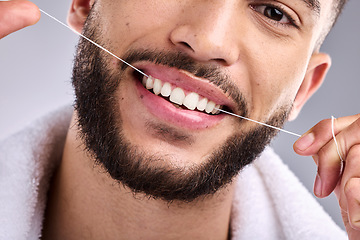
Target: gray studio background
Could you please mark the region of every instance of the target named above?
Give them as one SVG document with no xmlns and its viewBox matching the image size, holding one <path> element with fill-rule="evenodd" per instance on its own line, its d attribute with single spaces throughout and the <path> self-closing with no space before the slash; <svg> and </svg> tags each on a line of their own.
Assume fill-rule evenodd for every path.
<svg viewBox="0 0 360 240">
<path fill-rule="evenodd" d="M 19 130 L 40 116 L 58 107 L 73 101 L 73 93 L 70 82 L 72 63 L 77 38 L 75 34 L 49 18 L 43 15 L 39 23 L 34 26 L 21 31 L 0 40 L 0 139 Z M 360 6 L 360 0 L 350 0 L 342 16 L 323 46 L 322 50 L 331 54 L 333 61 L 333 65 L 324 84 L 320 90 L 307 104 L 296 121 L 286 124 L 286 129 L 302 134 L 319 121 L 332 115 L 337 117 L 359 113 L 360 87 L 359 77 L 360 73 L 360 21 L 358 13 Z M 272 144 L 278 153 L 301 180 L 308 189 L 312 192 L 313 182 L 316 171 L 312 158 L 297 156 L 292 149 L 292 145 L 297 138 L 281 133 Z M 63 1 L 47 0 L 38 0 L 33 1 L 44 10 L 65 22 L 70 0 Z M 319 201 L 341 227 L 343 227 L 335 195 Z"/>
</svg>

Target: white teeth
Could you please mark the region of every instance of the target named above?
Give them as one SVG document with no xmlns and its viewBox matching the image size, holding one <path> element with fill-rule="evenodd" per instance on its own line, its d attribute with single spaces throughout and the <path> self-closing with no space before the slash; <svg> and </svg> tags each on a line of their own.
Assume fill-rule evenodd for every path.
<svg viewBox="0 0 360 240">
<path fill-rule="evenodd" d="M 163 84 L 161 80 L 152 77 L 148 77 L 144 76 L 142 80 L 143 86 L 150 90 L 153 89 L 154 94 L 158 95 L 160 94 L 164 97 L 169 97 L 169 101 L 179 105 L 183 105 L 189 109 L 194 110 L 196 109 L 200 111 L 204 111 L 204 109 L 206 113 L 218 114 L 220 110 L 215 110 L 221 108 L 221 106 L 216 104 L 212 101 L 210 101 L 206 98 L 202 97 L 197 93 L 191 92 L 186 95 L 183 89 L 177 87 L 172 90 L 172 86 L 170 83 L 166 82 Z"/>
<path fill-rule="evenodd" d="M 183 90 L 180 88 L 176 88 L 172 90 L 170 97 L 170 101 L 179 105 L 182 105 L 185 98 L 185 94 Z"/>
<path fill-rule="evenodd" d="M 146 88 L 148 89 L 152 89 L 154 85 L 154 81 L 152 77 L 149 77 L 146 82 Z"/>
<path fill-rule="evenodd" d="M 200 100 L 197 105 L 197 109 L 200 111 L 204 111 L 207 105 L 208 101 L 208 99 L 206 98 L 204 98 Z"/>
<path fill-rule="evenodd" d="M 216 114 L 220 112 L 220 111 L 216 109 L 220 109 L 220 105 L 216 105 L 211 113 L 214 114 Z"/>
<path fill-rule="evenodd" d="M 153 92 L 157 95 L 159 95 L 161 93 L 162 85 L 162 84 L 161 80 L 157 79 L 154 80 Z"/>
<path fill-rule="evenodd" d="M 207 113 L 211 113 L 213 111 L 216 104 L 212 101 L 209 101 L 205 109 L 205 110 Z"/>
<path fill-rule="evenodd" d="M 169 97 L 171 93 L 171 84 L 166 82 L 166 84 L 165 82 L 161 90 L 161 95 L 165 97 Z"/>
<path fill-rule="evenodd" d="M 188 109 L 193 110 L 195 109 L 199 100 L 199 95 L 196 93 L 192 92 L 188 94 L 185 98 L 183 102 L 183 105 L 187 107 Z"/>
<path fill-rule="evenodd" d="M 146 86 L 146 84 L 148 77 L 144 76 L 143 75 L 142 82 L 143 86 Z"/>
</svg>

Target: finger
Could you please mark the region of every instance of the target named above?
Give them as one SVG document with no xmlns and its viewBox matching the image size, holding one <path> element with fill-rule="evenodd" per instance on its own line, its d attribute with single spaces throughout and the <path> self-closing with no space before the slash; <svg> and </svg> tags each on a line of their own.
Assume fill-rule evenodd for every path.
<svg viewBox="0 0 360 240">
<path fill-rule="evenodd" d="M 336 146 L 333 140 L 319 150 L 318 154 L 314 156 L 318 165 L 318 170 L 317 175 L 314 186 L 314 192 L 317 197 L 322 198 L 328 196 L 335 188 L 339 181 L 341 175 L 342 163 L 338 154 Z"/>
<path fill-rule="evenodd" d="M 360 178 L 350 178 L 345 185 L 344 192 L 346 199 L 347 205 L 348 221 L 350 225 L 353 229 L 360 230 L 360 190 L 359 192 L 360 186 Z"/>
<path fill-rule="evenodd" d="M 355 219 L 358 214 L 357 208 L 360 208 L 360 206 L 355 205 L 360 201 L 360 194 L 356 193 L 360 191 L 360 185 L 356 182 L 359 182 L 360 176 L 360 144 L 351 147 L 347 156 L 345 165 L 341 180 L 339 186 L 336 187 L 335 193 L 339 201 L 340 207 L 343 211 L 347 213 L 352 215 L 352 219 Z M 349 223 L 351 220 L 349 217 Z"/>
<path fill-rule="evenodd" d="M 327 119 L 321 121 L 308 131 L 301 137 L 296 141 L 293 147 L 295 152 L 300 155 L 307 156 L 315 155 L 325 144 L 332 140 L 331 119 Z M 336 135 L 337 134 L 350 125 L 360 117 L 360 113 L 356 115 L 350 116 L 335 119 L 335 127 L 334 131 Z"/>
<path fill-rule="evenodd" d="M 23 0 L 16 0 L 12 1 L 0 1 L 0 38 L 2 38 L 13 32 L 25 27 L 35 24 L 40 18 L 40 12 L 37 6 L 29 1 Z"/>
<path fill-rule="evenodd" d="M 360 141 L 360 119 L 358 119 L 338 134 L 337 133 L 336 138 L 339 146 L 336 146 L 334 138 L 330 141 L 323 147 L 319 150 L 318 154 L 318 171 L 321 180 L 314 184 L 320 184 L 314 187 L 318 190 L 315 194 L 320 197 L 324 197 L 328 195 L 333 191 L 337 184 L 341 175 L 341 171 L 342 163 L 340 157 L 342 157 L 349 172 L 359 170 L 353 163 L 349 168 L 348 158 L 348 154 L 350 151 L 355 152 Z M 346 179 L 354 176 L 347 174 Z"/>
</svg>

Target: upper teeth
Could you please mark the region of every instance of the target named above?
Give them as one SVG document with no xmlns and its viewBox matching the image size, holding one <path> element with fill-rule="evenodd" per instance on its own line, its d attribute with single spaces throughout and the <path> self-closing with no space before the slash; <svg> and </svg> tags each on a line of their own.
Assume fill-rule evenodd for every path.
<svg viewBox="0 0 360 240">
<path fill-rule="evenodd" d="M 182 88 L 178 87 L 173 87 L 169 82 L 162 83 L 162 81 L 158 79 L 152 77 L 148 77 L 144 76 L 142 80 L 143 86 L 150 90 L 153 89 L 153 92 L 157 95 L 161 95 L 164 97 L 169 97 L 170 102 L 180 105 L 184 105 L 186 107 L 191 110 L 195 110 L 196 109 L 200 111 L 204 111 L 204 109 L 206 113 L 218 114 L 219 112 L 220 105 L 216 105 L 213 101 L 209 100 L 206 98 L 199 95 L 198 93 L 192 92 L 185 94 L 185 92 Z"/>
</svg>

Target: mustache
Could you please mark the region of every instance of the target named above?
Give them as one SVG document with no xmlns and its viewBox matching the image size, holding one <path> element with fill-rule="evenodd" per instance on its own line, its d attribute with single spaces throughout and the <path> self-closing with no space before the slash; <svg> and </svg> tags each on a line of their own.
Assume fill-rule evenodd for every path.
<svg viewBox="0 0 360 240">
<path fill-rule="evenodd" d="M 131 64 L 142 61 L 146 61 L 161 65 L 186 71 L 200 78 L 207 79 L 211 83 L 218 87 L 236 103 L 236 111 L 241 115 L 248 118 L 248 109 L 246 100 L 241 92 L 231 79 L 229 75 L 223 72 L 220 67 L 213 64 L 206 64 L 197 62 L 187 54 L 180 52 L 167 52 L 145 49 L 131 49 L 125 53 L 122 59 L 128 63 Z M 125 71 L 129 66 L 123 63 L 120 63 L 120 67 L 121 71 Z"/>
</svg>

